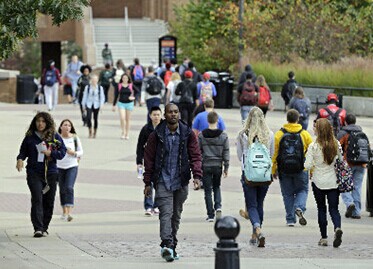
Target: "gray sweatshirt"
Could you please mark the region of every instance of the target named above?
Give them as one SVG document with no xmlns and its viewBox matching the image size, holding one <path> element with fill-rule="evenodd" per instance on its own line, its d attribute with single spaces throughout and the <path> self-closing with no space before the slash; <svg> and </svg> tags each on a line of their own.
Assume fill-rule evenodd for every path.
<svg viewBox="0 0 373 269">
<path fill-rule="evenodd" d="M 224 164 L 224 172 L 228 172 L 230 155 L 229 154 L 229 142 L 228 137 L 226 133 L 218 129 L 214 130 L 206 129 L 200 133 L 198 137 L 199 141 L 199 145 L 201 150 L 202 156 L 202 165 L 208 167 L 217 166 L 221 167 Z"/>
</svg>

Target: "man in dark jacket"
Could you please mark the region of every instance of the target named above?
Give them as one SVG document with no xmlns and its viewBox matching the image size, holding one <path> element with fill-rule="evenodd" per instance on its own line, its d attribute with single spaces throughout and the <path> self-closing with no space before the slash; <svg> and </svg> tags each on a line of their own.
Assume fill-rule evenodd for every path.
<svg viewBox="0 0 373 269">
<path fill-rule="evenodd" d="M 253 67 L 249 64 L 245 66 L 245 71 L 243 72 L 242 73 L 239 80 L 238 85 L 242 84 L 247 81 L 246 80 L 247 74 L 249 74 L 249 72 L 252 76 L 252 80 L 255 84 L 256 79 L 256 75 L 252 68 Z"/>
<path fill-rule="evenodd" d="M 179 108 L 174 104 L 171 103 L 165 106 L 165 121 L 161 122 L 153 133 L 149 136 L 144 154 L 144 162 L 145 166 L 144 181 L 145 185 L 144 194 L 148 197 L 152 191 L 151 185 L 154 184 L 156 191 L 156 196 L 155 200 L 160 210 L 159 217 L 160 222 L 161 252 L 161 257 L 170 262 L 179 258 L 175 250 L 178 241 L 176 237 L 180 222 L 183 205 L 187 198 L 188 194 L 188 186 L 192 170 L 195 187 L 198 189 L 202 175 L 201 164 L 201 155 L 196 135 L 192 131 L 189 126 L 179 120 Z"/>
<path fill-rule="evenodd" d="M 293 71 L 290 71 L 288 74 L 288 78 L 287 82 L 283 85 L 281 93 L 281 95 L 285 103 L 285 109 L 288 109 L 288 107 L 287 107 L 290 101 L 293 96 L 293 94 L 298 85 L 295 79 L 295 75 Z"/>
<path fill-rule="evenodd" d="M 144 149 L 147 142 L 149 136 L 155 129 L 161 121 L 161 109 L 157 106 L 151 108 L 149 115 L 151 120 L 151 122 L 145 125 L 141 130 L 138 139 L 136 154 L 136 161 L 138 174 L 138 178 L 142 178 L 143 165 L 144 155 Z M 144 197 L 144 207 L 146 216 L 151 216 L 159 213 L 159 209 L 153 201 L 153 191 L 149 197 Z"/>
</svg>

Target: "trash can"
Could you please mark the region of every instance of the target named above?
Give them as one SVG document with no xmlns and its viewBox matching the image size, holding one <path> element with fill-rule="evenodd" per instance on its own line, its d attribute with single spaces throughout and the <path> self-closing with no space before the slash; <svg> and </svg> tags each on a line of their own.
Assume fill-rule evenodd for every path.
<svg viewBox="0 0 373 269">
<path fill-rule="evenodd" d="M 230 73 L 224 72 L 222 72 L 218 74 L 218 82 L 216 86 L 217 94 L 215 98 L 215 107 L 218 108 L 232 108 L 233 104 L 233 95 L 234 77 L 229 74 Z"/>
<path fill-rule="evenodd" d="M 35 90 L 34 76 L 32 75 L 17 75 L 17 76 L 16 99 L 17 103 L 24 104 L 34 104 Z"/>
</svg>

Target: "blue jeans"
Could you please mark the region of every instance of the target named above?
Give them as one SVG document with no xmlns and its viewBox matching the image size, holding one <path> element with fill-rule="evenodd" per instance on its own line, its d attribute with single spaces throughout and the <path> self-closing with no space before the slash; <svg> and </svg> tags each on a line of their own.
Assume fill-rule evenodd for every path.
<svg viewBox="0 0 373 269">
<path fill-rule="evenodd" d="M 151 195 L 148 197 L 145 196 L 144 199 L 144 208 L 145 210 L 150 209 L 156 208 L 158 207 L 154 201 L 153 196 L 154 198 L 153 194 L 154 186 L 155 185 L 151 184 L 152 190 Z"/>
<path fill-rule="evenodd" d="M 215 210 L 220 209 L 221 207 L 221 190 L 220 190 L 222 171 L 222 167 L 218 167 L 214 166 L 215 167 L 203 167 L 203 178 L 202 178 L 204 190 L 205 198 L 205 203 L 208 217 L 210 218 L 214 218 L 215 214 Z M 213 207 L 212 196 L 212 190 L 214 194 L 214 205 Z"/>
<path fill-rule="evenodd" d="M 157 97 L 153 97 L 155 98 L 151 98 L 147 100 L 146 101 L 146 102 L 148 113 L 147 117 L 148 121 L 148 123 L 151 123 L 151 120 L 149 114 L 151 110 L 151 108 L 156 106 L 160 106 L 161 99 Z"/>
<path fill-rule="evenodd" d="M 355 205 L 355 209 L 353 213 L 352 212 L 352 216 L 360 216 L 361 212 L 361 195 L 362 185 L 366 168 L 365 168 L 361 166 L 351 166 L 351 168 L 353 175 L 353 179 L 354 187 L 353 191 L 345 193 L 342 193 L 342 199 L 347 208 L 350 204 L 354 204 Z"/>
<path fill-rule="evenodd" d="M 297 123 L 301 124 L 302 128 L 302 129 L 307 130 L 309 122 L 309 118 L 304 118 L 306 119 L 299 119 L 299 122 Z"/>
<path fill-rule="evenodd" d="M 240 107 L 241 119 L 244 122 L 245 121 L 250 111 L 254 106 L 245 106 L 247 105 L 243 106 Z"/>
<path fill-rule="evenodd" d="M 334 189 L 322 190 L 318 188 L 313 182 L 312 187 L 314 196 L 316 201 L 318 213 L 318 223 L 322 238 L 327 238 L 327 216 L 326 197 L 328 201 L 329 213 L 331 217 L 334 226 L 334 230 L 337 228 L 341 228 L 341 217 L 338 209 L 339 201 L 339 193 L 338 189 Z"/>
<path fill-rule="evenodd" d="M 296 223 L 296 219 L 295 210 L 299 208 L 304 212 L 306 211 L 306 204 L 308 193 L 309 188 L 308 183 L 308 172 L 304 171 L 296 174 L 288 174 L 280 173 L 279 176 L 280 185 L 286 212 L 286 221 L 289 225 L 289 223 Z"/>
<path fill-rule="evenodd" d="M 255 229 L 257 228 L 261 228 L 263 221 L 264 213 L 263 208 L 264 200 L 266 196 L 269 186 L 257 186 L 253 187 L 246 184 L 244 179 L 244 175 L 242 172 L 242 177 L 241 181 L 243 189 L 245 200 L 245 204 L 248 211 L 249 217 L 253 227 L 253 233 L 255 233 Z"/>
<path fill-rule="evenodd" d="M 77 166 L 66 169 L 60 169 L 59 167 L 59 175 L 58 179 L 59 183 L 59 190 L 60 196 L 61 206 L 66 206 L 73 207 L 74 205 L 74 186 L 76 179 L 78 171 L 78 167 Z"/>
</svg>

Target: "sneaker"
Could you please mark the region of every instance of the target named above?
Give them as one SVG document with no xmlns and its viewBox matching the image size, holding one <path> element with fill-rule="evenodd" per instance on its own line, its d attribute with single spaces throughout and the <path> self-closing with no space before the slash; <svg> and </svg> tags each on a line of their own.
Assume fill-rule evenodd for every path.
<svg viewBox="0 0 373 269">
<path fill-rule="evenodd" d="M 222 216 L 222 212 L 221 208 L 217 208 L 219 209 L 216 209 L 215 213 L 216 215 L 216 219 L 220 219 Z"/>
<path fill-rule="evenodd" d="M 257 236 L 257 246 L 260 247 L 265 247 L 265 236 L 261 233 L 260 232 Z"/>
<path fill-rule="evenodd" d="M 159 213 L 159 209 L 157 208 L 153 208 L 153 214 L 154 214 L 158 215 Z"/>
<path fill-rule="evenodd" d="M 239 215 L 244 218 L 248 220 L 249 218 L 248 212 L 246 210 L 242 209 L 239 210 Z"/>
<path fill-rule="evenodd" d="M 334 248 L 338 248 L 341 244 L 342 242 L 342 238 L 343 230 L 342 232 L 341 228 L 336 228 L 334 237 L 333 246 Z"/>
<path fill-rule="evenodd" d="M 253 246 L 257 245 L 257 239 L 256 238 L 252 238 L 249 240 L 249 244 Z"/>
<path fill-rule="evenodd" d="M 145 214 L 145 216 L 152 216 L 153 215 L 152 210 L 153 209 L 150 208 L 146 209 Z"/>
<path fill-rule="evenodd" d="M 70 215 L 67 216 L 67 221 L 70 222 L 73 220 L 73 217 Z"/>
<path fill-rule="evenodd" d="M 67 215 L 63 215 L 65 214 L 61 215 L 60 219 L 64 221 L 68 220 L 67 219 Z"/>
<path fill-rule="evenodd" d="M 355 215 L 350 217 L 353 219 L 361 219 L 361 216 L 359 215 Z"/>
<path fill-rule="evenodd" d="M 295 211 L 295 214 L 298 216 L 300 225 L 305 226 L 307 224 L 307 220 L 304 217 L 303 213 L 301 209 L 297 208 Z"/>
<path fill-rule="evenodd" d="M 44 231 L 43 234 L 43 236 L 48 236 L 50 234 L 46 231 Z"/>
<path fill-rule="evenodd" d="M 327 239 L 321 238 L 318 243 L 319 246 L 328 246 L 328 242 Z"/>
<path fill-rule="evenodd" d="M 206 220 L 208 222 L 214 222 L 214 218 L 212 217 L 207 217 Z"/>
<path fill-rule="evenodd" d="M 290 227 L 294 227 L 295 225 L 295 223 L 287 223 L 287 226 Z"/>
<path fill-rule="evenodd" d="M 36 231 L 35 230 L 34 235 L 33 237 L 38 238 L 43 237 L 43 232 L 41 231 Z"/>
<path fill-rule="evenodd" d="M 173 249 L 171 248 L 163 247 L 161 250 L 161 254 L 162 258 L 166 260 L 167 262 L 171 262 L 174 261 L 174 256 Z"/>
<path fill-rule="evenodd" d="M 356 205 L 352 204 L 348 206 L 346 211 L 345 216 L 347 218 L 351 218 L 354 210 L 355 210 L 355 206 Z"/>
</svg>

